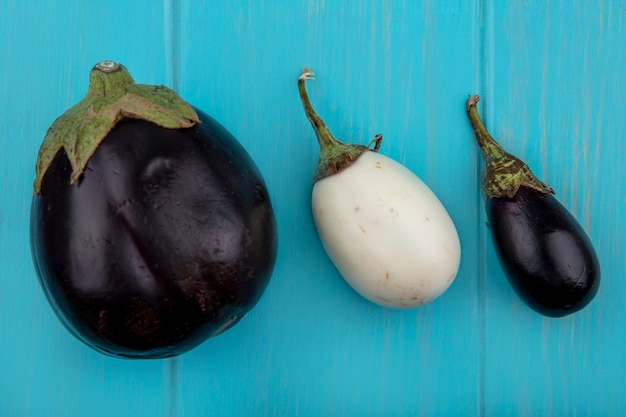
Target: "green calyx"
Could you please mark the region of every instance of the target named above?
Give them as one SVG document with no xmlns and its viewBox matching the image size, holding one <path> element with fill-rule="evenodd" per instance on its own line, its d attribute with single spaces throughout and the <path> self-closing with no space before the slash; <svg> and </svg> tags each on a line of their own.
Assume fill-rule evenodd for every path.
<svg viewBox="0 0 626 417">
<path fill-rule="evenodd" d="M 329 176 L 340 172 L 356 161 L 359 156 L 366 152 L 371 151 L 377 152 L 380 147 L 382 140 L 382 135 L 378 134 L 370 143 L 370 145 L 375 144 L 373 149 L 368 146 L 356 144 L 349 144 L 338 141 L 332 134 L 327 127 L 324 122 L 315 111 L 312 106 L 309 99 L 304 85 L 306 80 L 314 79 L 314 73 L 307 68 L 304 68 L 298 80 L 298 88 L 300 97 L 305 113 L 313 128 L 316 134 L 320 150 L 318 164 L 313 177 L 314 182 Z"/>
<path fill-rule="evenodd" d="M 123 65 L 109 61 L 105 61 L 95 65 L 91 71 L 88 92 L 80 102 L 66 111 L 63 115 L 56 119 L 47 132 L 39 151 L 36 167 L 36 177 L 34 183 L 34 191 L 37 195 L 41 190 L 41 183 L 46 172 L 57 153 L 63 148 L 67 155 L 72 166 L 71 183 L 75 182 L 83 172 L 88 161 L 102 141 L 118 122 L 125 119 L 139 119 L 148 121 L 165 128 L 175 129 L 188 128 L 200 122 L 194 109 L 173 91 L 163 86 L 146 85 L 136 84 L 128 71 Z"/>
<path fill-rule="evenodd" d="M 482 191 L 486 197 L 495 198 L 505 197 L 513 198 L 522 185 L 544 194 L 555 193 L 552 188 L 538 179 L 523 161 L 505 151 L 490 135 L 480 119 L 476 106 L 479 100 L 479 96 L 471 95 L 466 102 L 466 110 L 481 151 L 485 165 L 483 169 L 481 179 Z"/>
</svg>

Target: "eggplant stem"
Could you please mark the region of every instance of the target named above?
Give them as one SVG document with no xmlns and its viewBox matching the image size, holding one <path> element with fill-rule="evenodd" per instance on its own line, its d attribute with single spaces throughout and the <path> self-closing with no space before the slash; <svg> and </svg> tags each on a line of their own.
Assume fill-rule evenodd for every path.
<svg viewBox="0 0 626 417">
<path fill-rule="evenodd" d="M 304 108 L 305 114 L 313 127 L 319 144 L 321 149 L 323 149 L 339 142 L 332 134 L 322 119 L 313 108 L 308 96 L 305 86 L 305 81 L 310 80 L 315 80 L 314 75 L 315 75 L 309 68 L 303 68 L 302 73 L 298 79 L 298 87 L 300 98 Z"/>
<path fill-rule="evenodd" d="M 125 119 L 134 119 L 145 120 L 162 127 L 170 129 L 185 129 L 200 123 L 196 110 L 173 91 L 163 86 L 136 84 L 128 71 L 122 64 L 111 61 L 104 61 L 95 65 L 89 73 L 89 87 L 84 98 L 55 120 L 46 133 L 38 154 L 33 191 L 39 195 L 44 175 L 59 151 L 64 148 L 72 168 L 70 184 L 74 184 L 82 174 L 89 160 L 103 140 L 119 122 Z"/>
<path fill-rule="evenodd" d="M 478 113 L 476 106 L 480 99 L 478 95 L 471 95 L 466 102 L 466 110 L 473 129 L 478 142 L 479 147 L 484 158 L 487 163 L 492 160 L 504 157 L 507 153 L 493 138 L 489 133 L 483 123 Z"/>
<path fill-rule="evenodd" d="M 304 81 L 302 82 L 309 80 L 315 80 L 314 73 L 309 69 L 305 67 L 302 71 L 303 71 L 299 78 L 299 80 Z"/>
<path fill-rule="evenodd" d="M 299 94 L 305 113 L 315 132 L 320 149 L 317 167 L 313 177 L 314 182 L 326 177 L 340 172 L 356 161 L 359 156 L 368 151 L 378 151 L 383 136 L 378 134 L 370 144 L 375 143 L 374 149 L 371 149 L 367 146 L 356 144 L 350 144 L 339 141 L 332 134 L 322 119 L 313 108 L 308 96 L 305 86 L 305 81 L 315 79 L 314 74 L 309 68 L 303 68 L 302 73 L 298 79 L 298 86 Z"/>
<path fill-rule="evenodd" d="M 521 185 L 537 190 L 544 194 L 555 193 L 552 188 L 538 179 L 523 161 L 507 152 L 493 139 L 480 119 L 476 105 L 479 101 L 479 95 L 471 95 L 466 102 L 466 110 L 484 160 L 485 165 L 482 176 L 482 191 L 488 197 L 504 197 L 513 198 Z"/>
<path fill-rule="evenodd" d="M 368 145 L 368 149 L 369 147 L 372 152 L 378 152 L 380 148 L 382 141 L 383 137 L 382 134 L 378 133 L 380 134 L 376 134 L 374 138 L 372 139 Z M 370 147 L 373 143 L 374 144 L 374 148 L 371 148 Z"/>
<path fill-rule="evenodd" d="M 107 73 L 114 72 L 118 70 L 122 64 L 111 61 L 103 61 L 96 64 L 95 67 L 102 72 Z"/>
</svg>

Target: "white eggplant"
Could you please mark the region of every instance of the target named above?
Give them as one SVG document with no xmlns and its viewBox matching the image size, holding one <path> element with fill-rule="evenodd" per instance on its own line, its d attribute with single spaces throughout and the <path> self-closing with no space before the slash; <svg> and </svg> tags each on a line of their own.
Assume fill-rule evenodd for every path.
<svg viewBox="0 0 626 417">
<path fill-rule="evenodd" d="M 373 149 L 367 146 L 342 143 L 334 138 L 322 120 L 313 110 L 304 87 L 304 81 L 311 78 L 312 72 L 306 68 L 299 79 L 299 92 L 306 113 L 316 133 L 320 147 L 320 155 L 312 192 L 312 208 L 315 224 L 324 249 L 342 276 L 355 291 L 372 302 L 385 307 L 403 309 L 418 307 L 435 299 L 448 289 L 456 277 L 460 262 L 460 242 L 454 223 L 441 203 L 427 185 L 403 165 L 377 152 L 383 139 L 381 135 L 375 136 Z"/>
</svg>

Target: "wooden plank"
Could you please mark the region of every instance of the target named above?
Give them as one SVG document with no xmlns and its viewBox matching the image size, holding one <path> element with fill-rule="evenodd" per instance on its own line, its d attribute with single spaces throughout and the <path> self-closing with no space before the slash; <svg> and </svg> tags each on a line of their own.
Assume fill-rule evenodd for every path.
<svg viewBox="0 0 626 417">
<path fill-rule="evenodd" d="M 238 326 L 180 358 L 180 415 L 326 415 L 457 415 L 477 413 L 480 398 L 479 329 L 476 274 L 477 160 L 466 119 L 463 104 L 477 81 L 478 24 L 476 3 L 395 1 L 391 2 L 232 2 L 227 5 L 195 2 L 181 5 L 181 94 L 225 125 L 249 151 L 265 176 L 277 214 L 279 230 L 279 256 L 272 282 L 260 303 Z M 312 102 L 336 136 L 342 140 L 367 144 L 376 132 L 385 135 L 382 152 L 406 164 L 433 187 L 456 221 L 464 248 L 461 273 L 448 294 L 418 310 L 401 312 L 379 308 L 357 296 L 343 281 L 321 248 L 310 214 L 311 175 L 317 159 L 317 143 L 299 102 L 296 81 L 302 66 L 310 66 L 317 74 L 317 80 L 308 84 Z"/>
<path fill-rule="evenodd" d="M 626 407 L 621 390 L 626 339 L 622 330 L 625 290 L 620 280 L 623 268 L 624 154 L 626 57 L 623 46 L 626 6 L 620 2 L 517 2 L 393 1 L 331 2 L 318 1 L 210 2 L 59 2 L 43 5 L 8 0 L 0 3 L 0 56 L 0 85 L 4 92 L 0 116 L 0 349 L 0 416 L 85 415 L 94 416 L 271 415 L 309 416 L 426 415 L 620 415 Z M 105 58 L 124 62 L 139 82 L 169 85 L 224 124 L 250 152 L 267 180 L 279 224 L 279 257 L 271 284 L 256 308 L 234 328 L 178 359 L 159 361 L 124 361 L 103 357 L 80 344 L 61 327 L 44 298 L 34 275 L 28 239 L 28 221 L 34 165 L 39 144 L 52 120 L 86 93 L 88 69 Z M 338 139 L 366 144 L 377 132 L 385 136 L 381 151 L 407 165 L 433 188 L 449 211 L 459 230 L 463 253 L 461 271 L 450 291 L 422 309 L 401 312 L 380 308 L 362 299 L 345 284 L 323 251 L 310 216 L 311 175 L 317 159 L 317 144 L 297 98 L 296 80 L 303 65 L 310 66 L 319 77 L 308 85 L 312 102 Z M 481 113 L 495 137 L 556 189 L 558 198 L 577 216 L 596 246 L 604 270 L 601 291 L 589 308 L 564 319 L 547 319 L 529 310 L 509 287 L 494 256 L 478 188 L 479 157 L 463 106 L 468 93 L 482 94 Z"/>
<path fill-rule="evenodd" d="M 491 20 L 485 22 L 493 38 L 485 45 L 494 47 L 484 55 L 489 56 L 487 84 L 491 86 L 486 102 L 487 123 L 493 134 L 511 152 L 524 159 L 539 176 L 556 190 L 556 197 L 571 210 L 588 232 L 596 247 L 602 267 L 603 279 L 598 297 L 583 311 L 562 319 L 545 318 L 529 310 L 509 288 L 489 244 L 486 284 L 486 381 L 487 415 L 621 415 L 626 408 L 621 386 L 624 378 L 626 340 L 622 326 L 626 288 L 622 284 L 624 235 L 625 179 L 623 174 L 626 91 L 626 56 L 624 49 L 626 8 L 622 2 L 495 2 L 489 2 L 492 10 Z"/>
<path fill-rule="evenodd" d="M 0 55 L 4 58 L 0 66 L 0 81 L 3 92 L 0 120 L 0 196 L 0 347 L 0 416 L 164 416 L 168 411 L 171 388 L 168 384 L 169 366 L 167 362 L 134 362 L 107 358 L 85 347 L 66 332 L 54 315 L 40 288 L 31 262 L 28 235 L 29 214 L 36 155 L 45 132 L 54 119 L 86 93 L 90 68 L 97 62 L 107 59 L 123 61 L 138 80 L 148 83 L 164 83 L 166 78 L 162 4 L 155 8 L 152 1 L 35 2 L 5 1 L 0 4 Z"/>
</svg>

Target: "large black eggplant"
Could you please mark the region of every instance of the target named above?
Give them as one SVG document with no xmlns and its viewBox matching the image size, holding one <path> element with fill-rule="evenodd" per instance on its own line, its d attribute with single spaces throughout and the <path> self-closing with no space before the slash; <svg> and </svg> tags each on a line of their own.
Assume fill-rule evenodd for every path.
<svg viewBox="0 0 626 417">
<path fill-rule="evenodd" d="M 30 236 L 33 259 L 42 288 L 59 319 L 74 336 L 96 350 L 112 356 L 128 358 L 163 358 L 178 355 L 233 326 L 255 305 L 265 291 L 275 263 L 277 244 L 275 217 L 264 181 L 254 162 L 234 137 L 214 119 L 188 105 L 172 91 L 164 87 L 135 84 L 124 66 L 106 60 L 92 68 L 88 93 L 83 100 L 55 121 L 47 133 L 39 153 L 31 212 Z"/>
<path fill-rule="evenodd" d="M 567 209 L 553 196 L 554 192 L 551 187 L 537 179 L 525 163 L 507 152 L 491 137 L 482 122 L 475 107 L 480 97 L 471 95 L 466 104 L 466 109 L 477 139 L 485 164 L 482 174 L 482 189 L 485 199 L 487 217 L 497 256 L 508 280 L 519 296 L 534 310 L 549 317 L 562 317 L 580 310 L 590 303 L 598 291 L 600 282 L 600 265 L 592 243 L 581 226 Z"/>
</svg>

